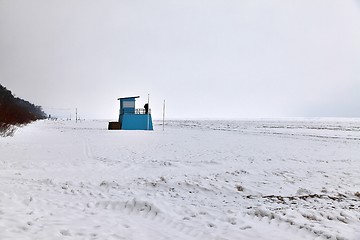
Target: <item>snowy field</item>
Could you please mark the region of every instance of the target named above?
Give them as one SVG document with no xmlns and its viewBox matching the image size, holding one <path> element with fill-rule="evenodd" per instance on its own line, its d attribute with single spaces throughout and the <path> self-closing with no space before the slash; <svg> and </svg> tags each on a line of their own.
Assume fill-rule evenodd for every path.
<svg viewBox="0 0 360 240">
<path fill-rule="evenodd" d="M 18 129 L 14 137 L 0 138 L 0 239 L 134 239 L 138 240 L 149 239 L 219 240 L 226 239 L 360 239 L 360 120 L 333 120 L 245 121 L 168 121 L 164 133 L 160 124 L 155 122 L 155 131 L 107 131 L 107 121 L 86 121 L 79 123 L 60 121 L 40 121 Z"/>
</svg>

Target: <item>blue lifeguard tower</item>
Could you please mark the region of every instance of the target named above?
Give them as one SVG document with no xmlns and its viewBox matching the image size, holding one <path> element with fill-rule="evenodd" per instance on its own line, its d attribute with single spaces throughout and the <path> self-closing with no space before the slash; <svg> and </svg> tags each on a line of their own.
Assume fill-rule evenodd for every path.
<svg viewBox="0 0 360 240">
<path fill-rule="evenodd" d="M 117 122 L 109 122 L 109 130 L 119 129 L 124 130 L 153 130 L 153 126 L 152 121 L 151 112 L 147 104 L 145 104 L 144 108 L 136 109 L 135 106 L 135 102 L 139 95 L 134 97 L 129 97 L 119 98 L 120 102 L 120 106 L 119 121 Z"/>
</svg>

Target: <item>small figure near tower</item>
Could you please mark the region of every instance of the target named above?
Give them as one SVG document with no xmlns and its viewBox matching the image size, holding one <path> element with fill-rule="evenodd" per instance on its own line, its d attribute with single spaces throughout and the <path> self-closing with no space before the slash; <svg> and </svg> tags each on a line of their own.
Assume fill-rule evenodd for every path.
<svg viewBox="0 0 360 240">
<path fill-rule="evenodd" d="M 149 106 L 148 108 L 148 104 L 147 102 L 144 106 L 145 112 L 145 114 L 148 114 Z"/>
</svg>

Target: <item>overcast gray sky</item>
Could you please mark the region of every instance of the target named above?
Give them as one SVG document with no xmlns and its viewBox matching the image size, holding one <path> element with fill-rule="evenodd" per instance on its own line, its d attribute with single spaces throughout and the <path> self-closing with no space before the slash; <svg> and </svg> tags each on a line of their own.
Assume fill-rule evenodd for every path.
<svg viewBox="0 0 360 240">
<path fill-rule="evenodd" d="M 263 117 L 360 117 L 360 0 L 190 0 L 0 0 L 0 83 L 13 91 L 16 95 L 48 108 L 78 108 L 82 117 L 116 119 L 118 111 L 117 97 L 137 95 L 143 97 L 137 101 L 138 107 L 143 107 L 149 92 L 154 118 L 161 118 L 163 98 L 167 103 L 167 117 L 172 118 L 240 118 Z"/>
</svg>

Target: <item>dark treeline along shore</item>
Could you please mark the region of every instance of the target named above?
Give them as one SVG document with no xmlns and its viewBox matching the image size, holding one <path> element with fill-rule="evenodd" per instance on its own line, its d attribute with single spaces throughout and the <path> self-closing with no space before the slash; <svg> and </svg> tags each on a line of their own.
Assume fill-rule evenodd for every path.
<svg viewBox="0 0 360 240">
<path fill-rule="evenodd" d="M 12 92 L 7 89 L 0 84 L 0 136 L 4 137 L 5 136 L 10 136 L 14 134 L 16 128 L 14 127 L 20 125 L 27 124 L 33 121 L 46 118 L 46 114 L 45 114 L 40 106 L 37 106 L 25 100 L 13 96 Z"/>
</svg>

